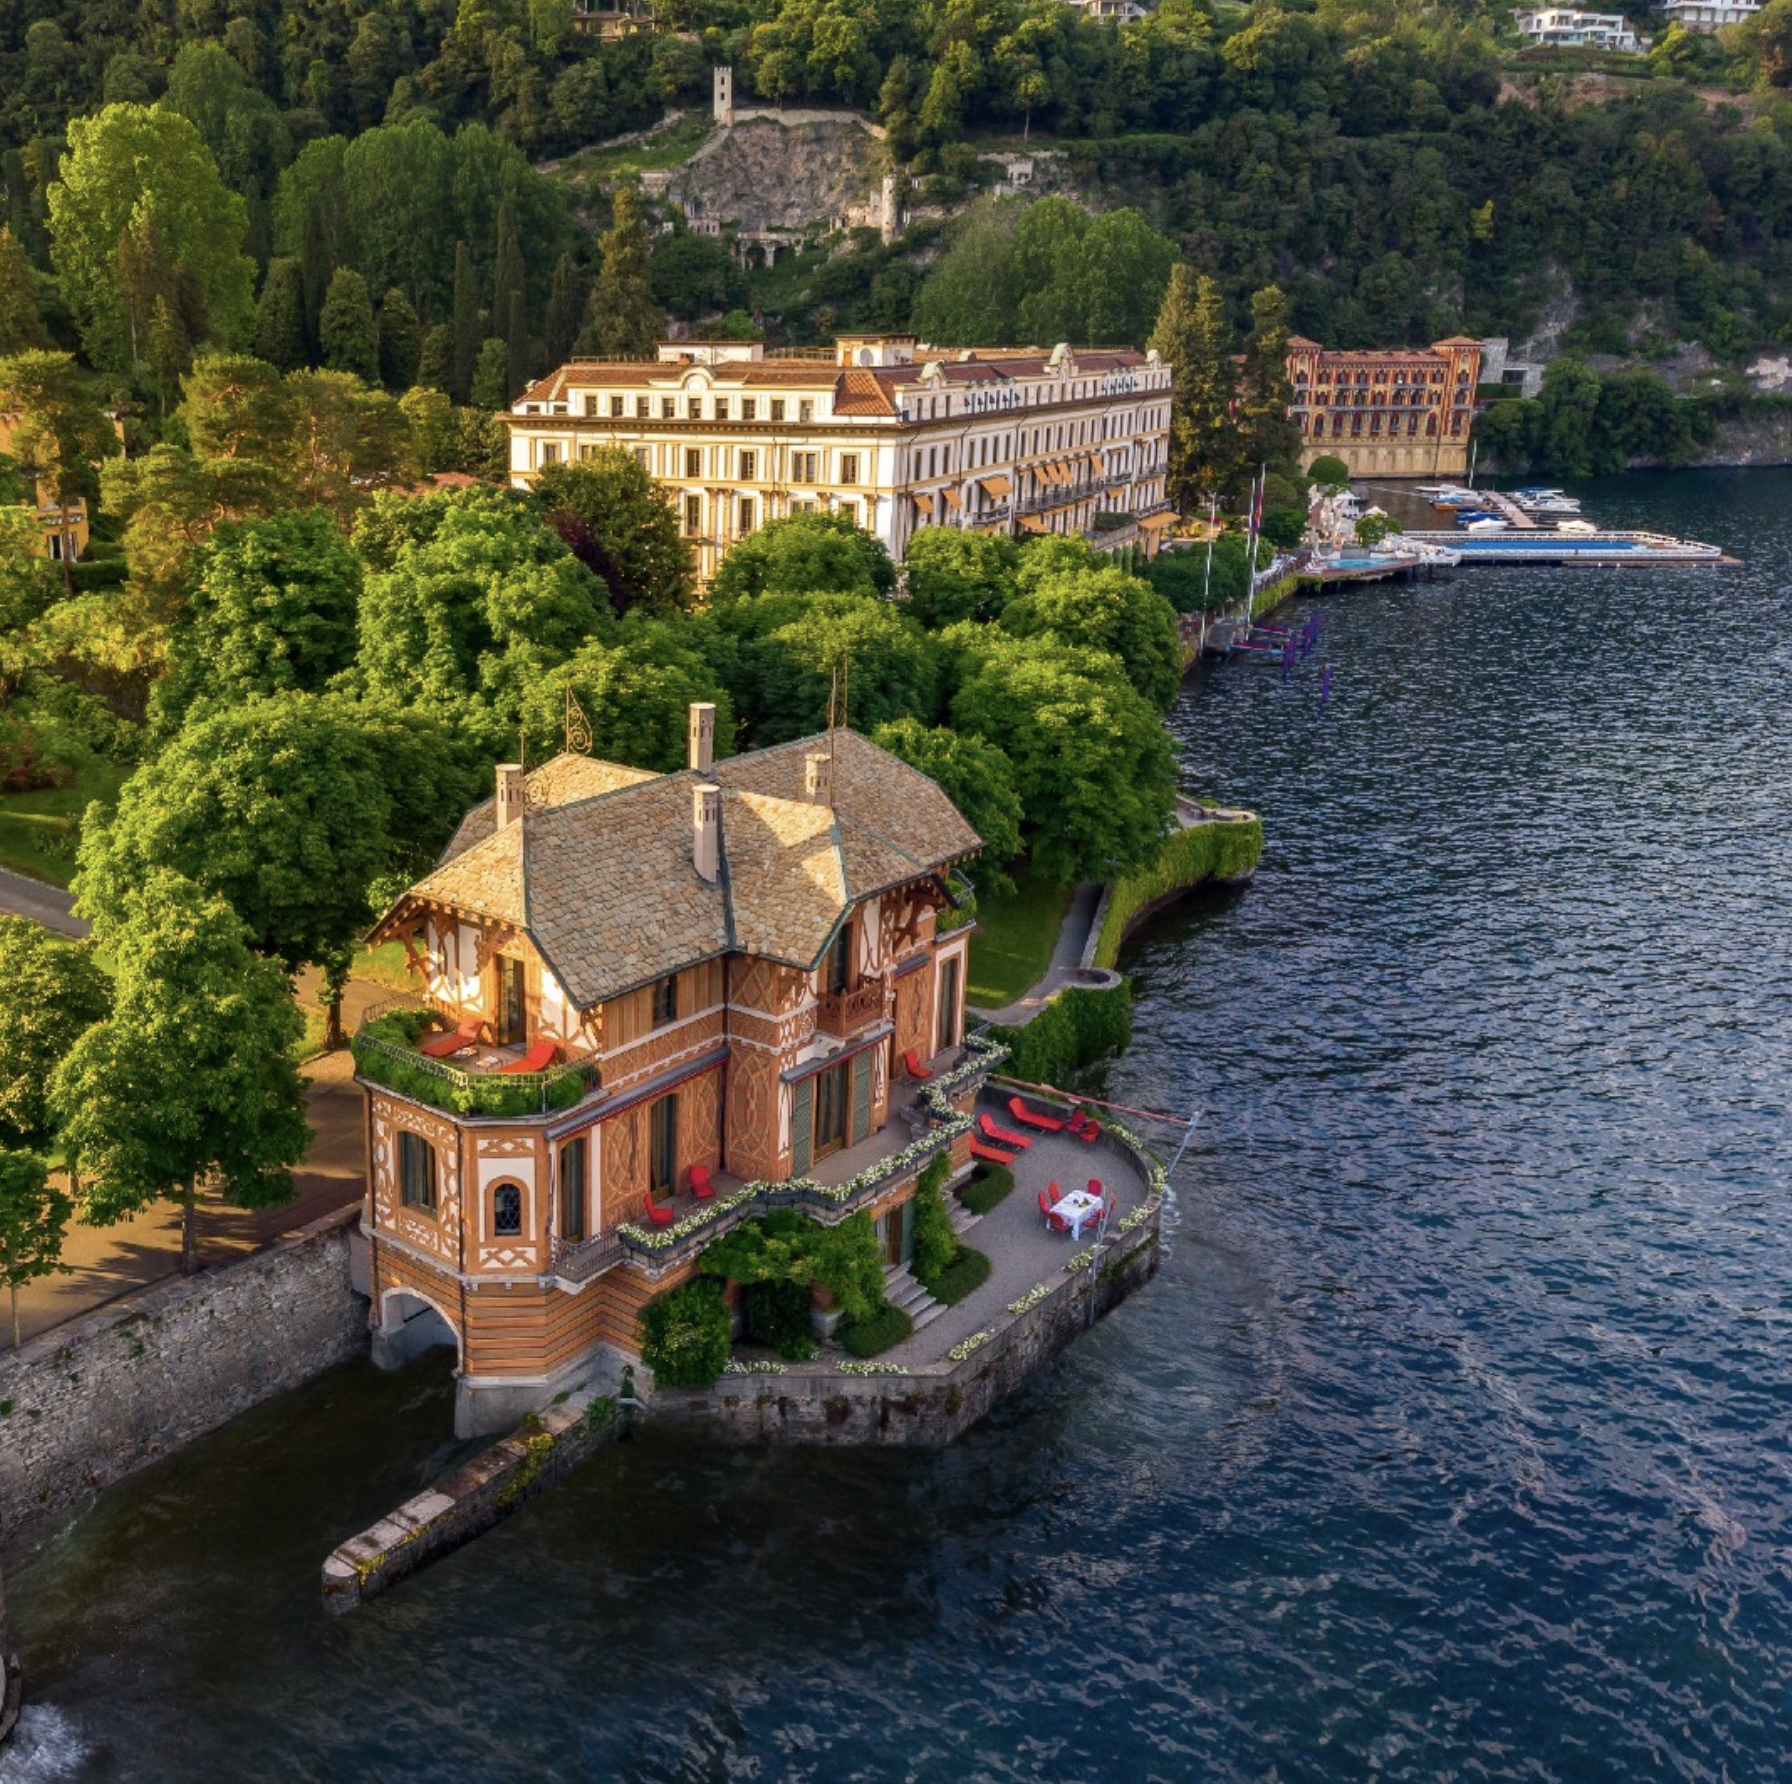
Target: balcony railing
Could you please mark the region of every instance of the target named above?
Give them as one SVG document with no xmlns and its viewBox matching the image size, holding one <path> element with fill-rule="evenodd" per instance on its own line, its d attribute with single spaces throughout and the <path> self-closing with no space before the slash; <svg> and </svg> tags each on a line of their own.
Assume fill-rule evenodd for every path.
<svg viewBox="0 0 1792 1784">
<path fill-rule="evenodd" d="M 845 1039 L 880 1021 L 885 1013 L 888 980 L 882 975 L 865 979 L 854 989 L 838 993 L 825 993 L 819 1001 L 818 1026 L 825 1033 Z"/>
<path fill-rule="evenodd" d="M 594 1055 L 581 1055 L 539 1072 L 508 1072 L 496 1069 L 471 1070 L 422 1055 L 393 1017 L 434 1013 L 450 1024 L 453 1019 L 424 1001 L 396 999 L 371 1007 L 364 1016 L 351 1047 L 359 1076 L 406 1096 L 462 1116 L 516 1118 L 572 1107 L 599 1085 L 599 1064 Z"/>
</svg>

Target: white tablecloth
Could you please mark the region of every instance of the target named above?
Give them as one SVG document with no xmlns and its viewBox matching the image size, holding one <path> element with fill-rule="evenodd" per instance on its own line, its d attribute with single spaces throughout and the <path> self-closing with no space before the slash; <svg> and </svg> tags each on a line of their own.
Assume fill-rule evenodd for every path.
<svg viewBox="0 0 1792 1784">
<path fill-rule="evenodd" d="M 1101 1207 L 1101 1199 L 1085 1190 L 1074 1190 L 1061 1198 L 1052 1208 L 1052 1213 L 1070 1224 L 1073 1239 L 1079 1239 L 1083 1226 L 1095 1216 Z"/>
</svg>

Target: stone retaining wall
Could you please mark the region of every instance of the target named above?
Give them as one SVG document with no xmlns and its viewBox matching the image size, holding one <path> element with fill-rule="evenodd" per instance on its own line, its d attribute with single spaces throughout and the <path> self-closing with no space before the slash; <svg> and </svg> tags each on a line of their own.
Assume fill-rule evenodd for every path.
<svg viewBox="0 0 1792 1784">
<path fill-rule="evenodd" d="M 41 1334 L 0 1358 L 0 1546 L 88 1502 L 97 1492 L 222 1425 L 247 1409 L 367 1350 L 367 1303 L 351 1286 L 350 1235 L 359 1207 L 338 1211 L 266 1249 L 191 1277 L 169 1279 Z"/>
<path fill-rule="evenodd" d="M 655 1390 L 649 1417 L 680 1416 L 729 1441 L 837 1445 L 898 1444 L 936 1446 L 953 1442 L 1089 1327 L 1090 1279 L 1085 1269 L 1065 1278 L 1048 1296 L 1019 1315 L 1005 1314 L 991 1325 L 988 1339 L 962 1359 L 885 1374 L 846 1374 L 836 1365 L 791 1365 L 783 1375 L 728 1375 L 707 1390 Z M 1148 1218 L 1101 1257 L 1094 1299 L 1095 1318 L 1103 1317 L 1155 1274 L 1159 1263 L 1158 1223 L 1162 1202 L 1154 1197 Z"/>
<path fill-rule="evenodd" d="M 615 1400 L 578 1393 L 539 1414 L 531 1414 L 511 1433 L 334 1551 L 323 1564 L 323 1604 L 331 1614 L 345 1614 L 487 1530 L 570 1472 L 617 1434 L 621 1423 Z"/>
</svg>

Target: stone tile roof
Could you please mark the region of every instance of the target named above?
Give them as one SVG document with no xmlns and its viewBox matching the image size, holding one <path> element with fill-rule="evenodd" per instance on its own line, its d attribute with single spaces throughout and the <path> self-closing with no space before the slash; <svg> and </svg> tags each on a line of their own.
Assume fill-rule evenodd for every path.
<svg viewBox="0 0 1792 1784">
<path fill-rule="evenodd" d="M 565 755 L 530 774 L 530 799 L 520 820 L 496 831 L 493 800 L 468 813 L 436 869 L 396 904 L 373 935 L 395 933 L 419 900 L 525 928 L 575 1005 L 583 1009 L 703 959 L 734 950 L 809 969 L 819 961 L 851 906 L 872 895 L 938 872 L 981 847 L 981 840 L 934 782 L 852 731 L 832 733 L 832 808 L 805 799 L 806 757 L 831 743 L 827 733 L 717 762 L 710 777 L 721 787 L 720 881 L 710 885 L 695 871 L 691 795 L 702 777 L 689 770 L 663 775 Z"/>
</svg>

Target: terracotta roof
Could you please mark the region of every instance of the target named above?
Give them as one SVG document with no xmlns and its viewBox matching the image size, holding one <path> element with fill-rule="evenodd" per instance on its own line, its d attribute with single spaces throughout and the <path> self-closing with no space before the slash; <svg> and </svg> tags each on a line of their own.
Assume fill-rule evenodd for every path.
<svg viewBox="0 0 1792 1784">
<path fill-rule="evenodd" d="M 529 776 L 530 798 L 519 821 L 494 831 L 494 800 L 468 814 L 437 868 L 387 913 L 377 937 L 418 898 L 525 927 L 576 1007 L 590 1006 L 702 959 L 734 949 L 807 969 L 817 964 L 853 903 L 942 870 L 982 846 L 980 839 L 934 782 L 852 731 L 832 733 L 832 808 L 804 798 L 806 757 L 831 740 L 824 734 L 717 762 L 711 776 L 721 788 L 721 876 L 713 886 L 696 873 L 692 843 L 692 793 L 700 778 L 693 770 L 661 775 L 571 756 L 557 758 Z"/>
</svg>

